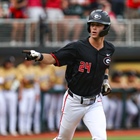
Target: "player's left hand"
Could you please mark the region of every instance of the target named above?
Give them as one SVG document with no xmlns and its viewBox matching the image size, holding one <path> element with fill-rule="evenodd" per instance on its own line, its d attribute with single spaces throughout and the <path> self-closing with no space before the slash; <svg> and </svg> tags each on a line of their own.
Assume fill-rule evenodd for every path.
<svg viewBox="0 0 140 140">
<path fill-rule="evenodd" d="M 109 94 L 110 92 L 111 94 L 111 88 L 109 84 L 108 80 L 104 80 L 103 83 L 102 87 L 102 91 L 101 91 L 103 96 L 105 96 Z"/>
</svg>

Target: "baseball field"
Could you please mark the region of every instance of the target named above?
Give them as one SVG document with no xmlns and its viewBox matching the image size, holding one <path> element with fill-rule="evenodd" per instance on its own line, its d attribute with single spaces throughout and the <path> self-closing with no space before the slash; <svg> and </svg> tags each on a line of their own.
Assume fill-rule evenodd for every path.
<svg viewBox="0 0 140 140">
<path fill-rule="evenodd" d="M 140 129 L 135 129 L 137 130 L 117 130 L 107 131 L 108 139 L 109 140 L 140 140 Z M 0 140 L 52 140 L 56 135 L 57 137 L 57 133 L 43 133 L 38 135 L 24 136 L 18 136 L 14 137 L 9 135 L 10 136 L 0 136 Z M 87 131 L 76 131 L 74 136 L 73 140 L 91 140 L 91 137 L 89 132 Z"/>
</svg>

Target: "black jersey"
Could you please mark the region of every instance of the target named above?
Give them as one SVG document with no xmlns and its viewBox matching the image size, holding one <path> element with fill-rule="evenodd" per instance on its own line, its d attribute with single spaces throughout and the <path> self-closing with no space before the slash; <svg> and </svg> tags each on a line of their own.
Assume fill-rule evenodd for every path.
<svg viewBox="0 0 140 140">
<path fill-rule="evenodd" d="M 52 56 L 54 57 L 56 61 L 55 65 L 60 66 L 67 65 L 66 73 L 65 77 L 68 84 L 68 88 L 74 93 L 78 95 L 86 97 L 91 96 L 98 95 L 101 91 L 101 87 L 103 82 L 105 70 L 109 67 L 111 61 L 111 57 L 115 50 L 115 48 L 112 44 L 105 40 L 104 41 L 104 47 L 101 49 L 99 51 L 90 44 L 88 38 L 86 39 L 85 39 L 70 43 L 64 47 L 54 52 L 52 52 Z"/>
</svg>

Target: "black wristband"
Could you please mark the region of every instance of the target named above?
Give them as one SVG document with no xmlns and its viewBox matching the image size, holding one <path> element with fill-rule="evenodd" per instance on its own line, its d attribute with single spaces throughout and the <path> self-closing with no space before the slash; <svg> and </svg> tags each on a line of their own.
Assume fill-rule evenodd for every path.
<svg viewBox="0 0 140 140">
<path fill-rule="evenodd" d="M 108 76 L 109 78 L 108 74 L 106 74 L 103 76 L 105 77 L 103 78 L 108 80 Z"/>
<path fill-rule="evenodd" d="M 36 61 L 42 61 L 43 59 L 43 55 L 41 54 L 40 58 Z"/>
</svg>

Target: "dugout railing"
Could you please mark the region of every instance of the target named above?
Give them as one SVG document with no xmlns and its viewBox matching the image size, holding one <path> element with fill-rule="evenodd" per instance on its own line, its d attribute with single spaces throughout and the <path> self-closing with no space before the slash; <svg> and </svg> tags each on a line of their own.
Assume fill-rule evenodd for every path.
<svg viewBox="0 0 140 140">
<path fill-rule="evenodd" d="M 60 47 L 64 45 L 69 41 L 73 41 L 74 40 L 72 37 L 79 31 L 77 31 L 79 26 L 81 26 L 80 32 L 79 36 L 74 39 L 81 39 L 88 36 L 87 27 L 86 22 L 88 21 L 85 19 L 80 19 L 76 20 L 72 19 L 65 19 L 62 21 L 58 21 L 50 22 L 46 20 L 44 21 L 39 21 L 28 19 L 22 19 L 18 20 L 12 19 L 0 19 L 0 47 L 10 47 L 8 46 L 15 47 L 29 47 L 27 46 L 35 47 L 39 47 L 40 45 L 46 47 Z M 138 19 L 128 20 L 130 19 L 121 19 L 120 21 L 119 19 L 117 24 L 111 23 L 111 28 L 108 35 L 106 37 L 107 41 L 108 40 L 115 44 L 113 45 L 120 46 L 127 46 L 125 47 L 139 46 L 140 42 L 140 20 Z M 23 38 L 19 42 L 15 42 L 15 44 L 12 44 L 13 42 L 12 38 L 13 26 L 15 23 L 22 24 L 24 25 L 22 33 L 17 31 L 16 35 L 18 36 L 23 33 Z M 35 27 L 32 32 L 32 28 L 33 24 L 35 24 Z M 67 37 L 65 36 L 65 32 L 69 32 Z M 34 38 L 32 40 L 31 37 L 33 34 Z"/>
</svg>

